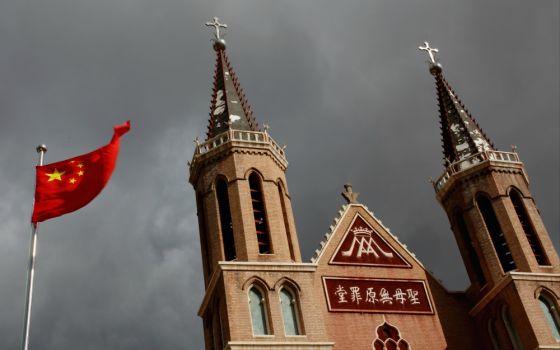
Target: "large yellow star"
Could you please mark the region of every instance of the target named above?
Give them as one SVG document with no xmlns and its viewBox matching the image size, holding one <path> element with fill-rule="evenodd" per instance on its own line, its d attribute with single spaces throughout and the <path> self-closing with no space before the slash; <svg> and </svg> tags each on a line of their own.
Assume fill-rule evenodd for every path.
<svg viewBox="0 0 560 350">
<path fill-rule="evenodd" d="M 45 175 L 49 177 L 48 182 L 54 181 L 55 180 L 62 181 L 62 176 L 65 172 L 66 171 L 59 172 L 58 169 L 54 168 L 56 169 L 52 172 L 54 173 L 46 173 Z"/>
</svg>

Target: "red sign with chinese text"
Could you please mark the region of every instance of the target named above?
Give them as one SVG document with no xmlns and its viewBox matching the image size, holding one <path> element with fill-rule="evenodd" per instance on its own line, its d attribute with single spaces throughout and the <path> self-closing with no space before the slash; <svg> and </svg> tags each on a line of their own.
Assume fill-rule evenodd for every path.
<svg viewBox="0 0 560 350">
<path fill-rule="evenodd" d="M 328 307 L 329 311 L 348 312 L 370 312 L 424 314 L 433 314 L 433 311 L 428 291 L 423 280 L 368 279 L 356 278 L 323 277 L 324 290 L 327 298 Z"/>
<path fill-rule="evenodd" d="M 331 260 L 330 264 L 360 265 L 402 267 L 411 267 L 411 265 L 407 262 L 360 216 L 358 214 L 339 245 L 336 252 Z"/>
</svg>

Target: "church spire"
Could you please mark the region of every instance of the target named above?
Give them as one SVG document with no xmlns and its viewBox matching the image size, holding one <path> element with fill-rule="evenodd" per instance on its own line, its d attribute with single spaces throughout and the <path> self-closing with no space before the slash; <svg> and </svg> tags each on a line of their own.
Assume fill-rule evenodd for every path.
<svg viewBox="0 0 560 350">
<path fill-rule="evenodd" d="M 251 109 L 240 85 L 226 53 L 226 42 L 220 35 L 220 28 L 227 28 L 227 25 L 220 23 L 218 18 L 214 17 L 212 22 L 207 22 L 206 25 L 214 27 L 215 30 L 213 42 L 213 47 L 216 53 L 216 61 L 213 85 L 213 91 L 210 109 L 210 115 L 207 133 L 207 140 L 225 131 L 230 129 L 250 131 L 260 131 L 252 113 Z"/>
<path fill-rule="evenodd" d="M 439 109 L 444 158 L 446 165 L 462 160 L 483 151 L 493 150 L 494 146 L 470 114 L 465 108 L 463 104 L 443 76 L 441 64 L 437 60 L 434 54 L 438 52 L 438 49 L 430 47 L 428 42 L 424 42 L 425 47 L 419 46 L 419 49 L 427 52 L 429 56 L 430 73 L 435 77 Z"/>
</svg>

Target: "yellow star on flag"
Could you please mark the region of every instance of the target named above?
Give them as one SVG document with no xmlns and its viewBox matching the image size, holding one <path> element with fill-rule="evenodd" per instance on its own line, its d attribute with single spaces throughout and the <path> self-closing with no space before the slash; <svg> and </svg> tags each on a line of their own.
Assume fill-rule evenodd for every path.
<svg viewBox="0 0 560 350">
<path fill-rule="evenodd" d="M 84 172 L 80 170 L 78 173 L 79 176 L 83 176 Z"/>
<path fill-rule="evenodd" d="M 69 183 L 73 184 L 76 183 L 77 180 L 75 178 L 71 178 L 69 181 Z"/>
<path fill-rule="evenodd" d="M 48 182 L 50 182 L 55 180 L 62 181 L 62 176 L 65 172 L 66 171 L 59 172 L 58 169 L 54 168 L 56 169 L 51 173 L 46 173 L 45 175 L 49 177 Z"/>
</svg>

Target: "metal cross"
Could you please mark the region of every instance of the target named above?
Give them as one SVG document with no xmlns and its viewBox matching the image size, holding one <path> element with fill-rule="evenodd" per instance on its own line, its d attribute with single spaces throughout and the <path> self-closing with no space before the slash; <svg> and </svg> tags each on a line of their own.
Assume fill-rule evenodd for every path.
<svg viewBox="0 0 560 350">
<path fill-rule="evenodd" d="M 435 57 L 434 52 L 437 53 L 438 51 L 438 49 L 436 48 L 432 48 L 430 47 L 428 42 L 426 40 L 424 43 L 425 47 L 419 46 L 419 50 L 423 50 L 427 52 L 430 58 L 432 64 L 433 62 L 433 64 L 437 63 Z"/>
<path fill-rule="evenodd" d="M 206 22 L 205 26 L 213 26 L 215 29 L 215 38 L 216 40 L 220 39 L 220 27 L 223 28 L 227 28 L 227 25 L 225 24 L 219 23 L 219 18 L 217 17 L 213 17 L 213 22 Z"/>
</svg>

